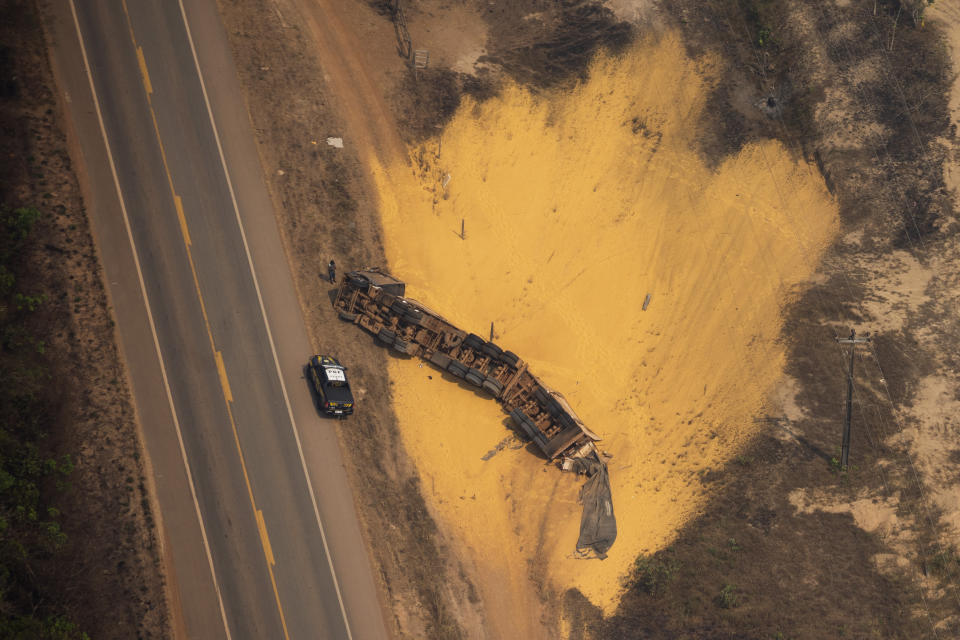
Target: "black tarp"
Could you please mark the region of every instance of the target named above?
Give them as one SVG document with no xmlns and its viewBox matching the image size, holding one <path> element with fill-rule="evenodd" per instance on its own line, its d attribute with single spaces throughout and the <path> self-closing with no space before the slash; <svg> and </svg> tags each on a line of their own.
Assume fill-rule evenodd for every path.
<svg viewBox="0 0 960 640">
<path fill-rule="evenodd" d="M 596 452 L 592 452 L 587 456 L 574 458 L 573 462 L 577 472 L 587 475 L 588 479 L 580 489 L 580 501 L 583 506 L 579 538 L 577 542 L 577 551 L 582 554 L 592 554 L 602 560 L 615 541 L 617 534 L 616 520 L 613 512 L 611 492 L 607 465 L 601 461 Z"/>
</svg>

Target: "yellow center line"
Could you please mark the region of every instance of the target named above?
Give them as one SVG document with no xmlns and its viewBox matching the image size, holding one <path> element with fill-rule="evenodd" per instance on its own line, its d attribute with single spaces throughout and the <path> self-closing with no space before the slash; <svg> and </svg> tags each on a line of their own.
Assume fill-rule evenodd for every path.
<svg viewBox="0 0 960 640">
<path fill-rule="evenodd" d="M 158 124 L 155 113 L 152 106 L 152 100 L 148 97 L 148 106 L 151 116 L 154 128 L 156 138 L 157 138 L 162 161 L 171 191 L 176 198 L 177 196 L 174 187 L 165 152 L 165 148 L 162 143 Z"/>
<path fill-rule="evenodd" d="M 233 401 L 233 398 L 223 359 L 221 351 L 217 350 L 216 349 L 215 354 L 216 363 L 225 399 L 228 403 Z"/>
<path fill-rule="evenodd" d="M 250 503 L 256 520 L 267 567 L 285 639 L 289 640 L 289 633 L 274 573 L 275 558 L 267 534 L 266 525 L 262 512 L 257 508 L 231 405 L 233 399 L 222 355 L 216 347 L 202 294 L 195 264 L 192 254 L 189 231 L 181 200 L 175 190 L 151 97 L 152 89 L 142 48 L 138 46 L 125 0 L 121 1 L 127 21 L 131 39 L 136 50 L 149 110 L 153 123 L 155 135 L 161 154 L 162 162 L 174 201 L 201 311 L 223 390 L 226 407 L 233 434 Z"/>
<path fill-rule="evenodd" d="M 146 64 L 142 48 L 138 46 L 136 51 L 139 65 L 145 89 L 148 95 L 152 94 L 152 86 Z"/>
<path fill-rule="evenodd" d="M 284 612 L 282 607 L 273 569 L 273 554 L 266 533 L 265 522 L 261 531 L 261 543 L 263 547 L 269 575 L 284 634 L 284 639 L 289 640 L 289 635 Z M 248 494 L 254 514 L 258 521 L 258 527 L 263 517 L 261 511 L 257 509 L 239 437 L 230 402 L 228 401 L 226 406 L 235 441 Z"/>
<path fill-rule="evenodd" d="M 174 198 L 174 202 L 180 224 L 183 237 L 185 242 L 188 247 L 192 244 L 190 237 L 186 219 L 183 208 L 181 196 L 175 195 Z"/>
<path fill-rule="evenodd" d="M 262 511 L 258 509 L 256 512 L 256 517 L 260 535 L 268 565 L 275 565 L 275 561 L 267 532 L 265 520 Z"/>
</svg>

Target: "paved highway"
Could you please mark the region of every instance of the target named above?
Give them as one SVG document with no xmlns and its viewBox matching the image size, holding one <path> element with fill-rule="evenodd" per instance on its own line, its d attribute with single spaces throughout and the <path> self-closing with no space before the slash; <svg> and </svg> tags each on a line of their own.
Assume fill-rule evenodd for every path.
<svg viewBox="0 0 960 640">
<path fill-rule="evenodd" d="M 69 107 L 88 209 L 103 262 L 152 469 L 168 573 L 172 585 L 175 631 L 180 638 L 383 638 L 387 637 L 331 422 L 317 417 L 301 373 L 309 346 L 226 41 L 213 0 L 197 0 L 186 7 L 175 1 L 53 0 L 51 23 L 54 45 L 54 67 Z"/>
</svg>

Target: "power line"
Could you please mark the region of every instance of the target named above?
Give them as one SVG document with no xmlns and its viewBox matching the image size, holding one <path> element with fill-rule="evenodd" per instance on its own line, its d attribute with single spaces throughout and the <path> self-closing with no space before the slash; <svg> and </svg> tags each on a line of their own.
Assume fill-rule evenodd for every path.
<svg viewBox="0 0 960 640">
<path fill-rule="evenodd" d="M 848 377 L 845 418 L 843 426 L 840 466 L 844 471 L 848 468 L 851 433 L 851 428 L 854 364 L 855 346 L 859 344 L 870 342 L 869 333 L 866 337 L 856 338 L 855 330 L 851 330 L 850 338 L 835 338 L 836 342 L 844 344 L 850 344 L 850 357 Z"/>
</svg>

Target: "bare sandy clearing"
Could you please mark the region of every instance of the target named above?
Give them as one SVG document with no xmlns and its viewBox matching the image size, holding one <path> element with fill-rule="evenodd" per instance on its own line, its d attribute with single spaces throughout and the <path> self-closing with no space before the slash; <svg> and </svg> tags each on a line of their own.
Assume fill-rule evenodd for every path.
<svg viewBox="0 0 960 640">
<path fill-rule="evenodd" d="M 778 342 L 781 306 L 814 269 L 821 250 L 836 231 L 835 206 L 818 174 L 771 142 L 750 145 L 712 171 L 692 149 L 714 69 L 687 60 L 677 39 L 642 44 L 621 59 L 601 59 L 592 66 L 590 80 L 571 91 L 541 99 L 516 86 L 480 106 L 466 103 L 439 137 L 412 151 L 417 175 L 404 165 L 381 170 L 379 184 L 386 250 L 392 270 L 409 281 L 410 294 L 479 333 L 493 321 L 499 342 L 528 359 L 547 382 L 564 392 L 589 426 L 605 437 L 604 448 L 615 455 L 610 467 L 621 537 L 605 562 L 573 558 L 578 523 L 577 480 L 543 468 L 529 452 L 510 448 L 485 461 L 481 458 L 508 434 L 496 405 L 439 379 L 436 373 L 413 362 L 391 361 L 396 406 L 406 443 L 432 492 L 436 510 L 472 553 L 476 565 L 489 568 L 483 595 L 503 594 L 533 566 L 546 566 L 547 579 L 559 589 L 574 587 L 608 610 L 616 604 L 621 577 L 638 554 L 662 548 L 705 498 L 698 474 L 723 463 L 758 429 L 753 418 L 769 390 L 766 382 L 778 379 L 784 356 Z M 647 293 L 652 295 L 648 311 L 640 310 Z M 463 219 L 467 240 L 456 237 Z"/>
</svg>

